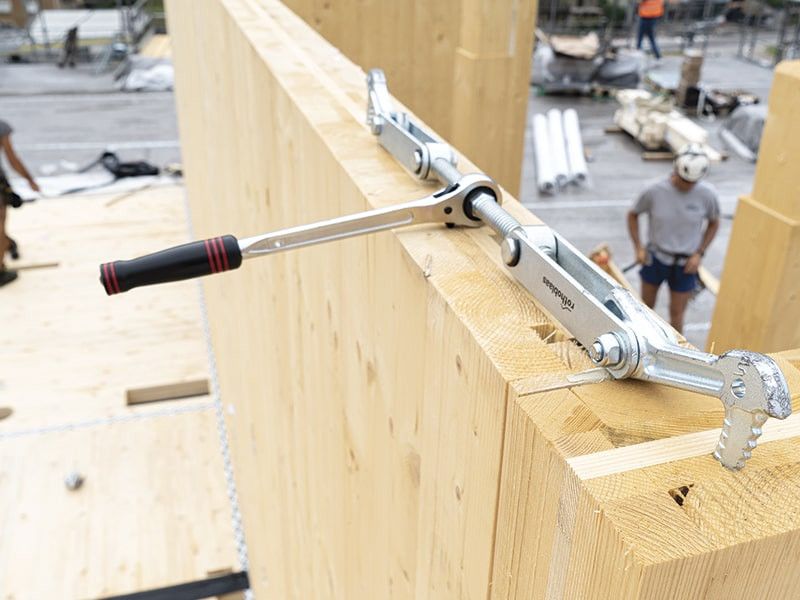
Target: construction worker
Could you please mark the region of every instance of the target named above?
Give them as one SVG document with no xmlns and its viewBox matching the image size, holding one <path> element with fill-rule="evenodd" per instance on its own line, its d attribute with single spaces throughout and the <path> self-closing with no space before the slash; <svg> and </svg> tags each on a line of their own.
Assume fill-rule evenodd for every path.
<svg viewBox="0 0 800 600">
<path fill-rule="evenodd" d="M 59 68 L 63 68 L 68 64 L 71 68 L 76 68 L 76 61 L 78 54 L 78 27 L 76 26 L 69 29 L 66 34 L 62 51 L 62 55 L 58 63 Z"/>
<path fill-rule="evenodd" d="M 690 144 L 679 151 L 674 161 L 674 168 L 670 176 L 650 186 L 642 192 L 627 217 L 628 227 L 638 262 L 642 265 L 640 272 L 642 283 L 642 299 L 647 306 L 654 308 L 659 287 L 667 280 L 670 290 L 670 320 L 673 327 L 681 333 L 686 307 L 691 293 L 697 286 L 697 273 L 705 252 L 718 231 L 720 209 L 716 190 L 709 184 L 700 181 L 709 169 L 709 158 L 698 144 Z M 648 216 L 648 245 L 643 247 L 639 233 L 639 217 L 642 213 Z"/>
<path fill-rule="evenodd" d="M 638 9 L 639 22 L 637 38 L 637 49 L 641 50 L 644 36 L 648 37 L 653 53 L 658 61 L 662 58 L 656 41 L 655 34 L 656 25 L 658 21 L 664 14 L 664 0 L 639 0 Z"/>
<path fill-rule="evenodd" d="M 18 278 L 16 271 L 5 269 L 5 253 L 11 249 L 11 242 L 6 233 L 6 215 L 8 207 L 18 198 L 11 187 L 0 163 L 0 288 Z M 38 185 L 17 155 L 11 141 L 12 127 L 6 122 L 0 119 L 0 155 L 4 153 L 9 163 L 14 170 L 27 180 L 31 188 L 36 192 L 40 191 Z"/>
</svg>

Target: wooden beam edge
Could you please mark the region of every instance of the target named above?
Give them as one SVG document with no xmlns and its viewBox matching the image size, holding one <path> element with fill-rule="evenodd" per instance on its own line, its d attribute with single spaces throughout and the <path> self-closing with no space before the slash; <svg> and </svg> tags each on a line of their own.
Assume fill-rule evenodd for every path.
<svg viewBox="0 0 800 600">
<path fill-rule="evenodd" d="M 581 481 L 588 480 L 711 454 L 720 436 L 721 428 L 708 430 L 656 440 L 570 458 L 565 460 Z M 759 448 L 767 443 L 796 437 L 800 437 L 800 413 L 795 413 L 783 421 L 769 419 L 763 428 L 764 433 L 759 439 Z"/>
</svg>

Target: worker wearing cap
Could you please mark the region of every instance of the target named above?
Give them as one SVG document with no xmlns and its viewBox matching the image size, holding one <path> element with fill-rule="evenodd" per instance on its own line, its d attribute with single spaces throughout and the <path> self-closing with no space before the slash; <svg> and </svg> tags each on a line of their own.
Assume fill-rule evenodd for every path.
<svg viewBox="0 0 800 600">
<path fill-rule="evenodd" d="M 720 210 L 716 191 L 710 184 L 700 181 L 708 171 L 709 159 L 700 146 L 693 144 L 681 150 L 675 159 L 673 172 L 667 177 L 644 190 L 627 216 L 629 231 L 638 261 L 642 266 L 640 273 L 642 281 L 642 300 L 652 309 L 655 304 L 658 290 L 665 280 L 670 287 L 670 322 L 679 333 L 682 329 L 685 310 L 691 293 L 697 287 L 697 272 L 705 252 L 718 231 Z M 641 244 L 638 218 L 642 213 L 648 216 L 648 243 L 646 247 Z"/>
<path fill-rule="evenodd" d="M 664 15 L 664 0 L 640 0 L 638 6 L 639 24 L 637 38 L 637 49 L 641 50 L 643 39 L 645 35 L 648 37 L 653 53 L 658 61 L 661 56 L 655 37 L 655 30 L 657 22 Z"/>
</svg>

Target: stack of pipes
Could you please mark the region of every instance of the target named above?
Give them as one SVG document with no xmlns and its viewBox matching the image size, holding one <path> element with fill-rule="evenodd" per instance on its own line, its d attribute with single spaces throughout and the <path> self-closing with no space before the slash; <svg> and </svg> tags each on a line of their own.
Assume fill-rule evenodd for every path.
<svg viewBox="0 0 800 600">
<path fill-rule="evenodd" d="M 574 108 L 562 112 L 557 109 L 551 109 L 545 114 L 535 114 L 532 121 L 535 156 L 537 187 L 541 193 L 550 194 L 556 193 L 570 183 L 581 185 L 586 183 L 588 175 L 578 117 Z"/>
</svg>

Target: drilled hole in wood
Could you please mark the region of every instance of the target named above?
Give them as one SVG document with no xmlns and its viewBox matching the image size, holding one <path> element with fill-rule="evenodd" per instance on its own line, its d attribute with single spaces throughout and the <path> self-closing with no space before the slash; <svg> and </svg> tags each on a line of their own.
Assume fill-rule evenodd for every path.
<svg viewBox="0 0 800 600">
<path fill-rule="evenodd" d="M 673 499 L 679 506 L 683 506 L 685 500 L 694 484 L 694 483 L 682 486 L 669 490 L 670 495 Z"/>
</svg>

